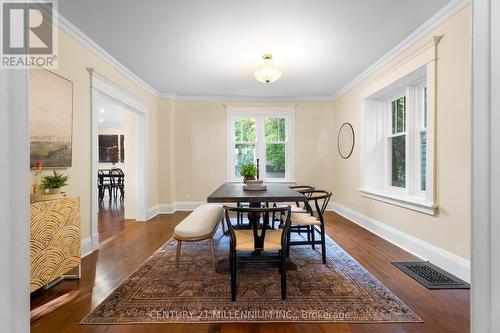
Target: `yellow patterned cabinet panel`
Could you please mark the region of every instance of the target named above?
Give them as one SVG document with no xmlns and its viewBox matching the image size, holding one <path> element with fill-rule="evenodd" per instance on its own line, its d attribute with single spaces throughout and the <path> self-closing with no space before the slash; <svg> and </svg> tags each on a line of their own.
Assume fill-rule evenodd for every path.
<svg viewBox="0 0 500 333">
<path fill-rule="evenodd" d="M 78 197 L 71 197 L 33 203 L 30 206 L 30 269 L 31 273 L 30 282 L 30 290 L 33 291 L 55 280 L 74 268 L 80 267 L 80 245 L 81 241 L 80 224 L 80 202 Z"/>
</svg>

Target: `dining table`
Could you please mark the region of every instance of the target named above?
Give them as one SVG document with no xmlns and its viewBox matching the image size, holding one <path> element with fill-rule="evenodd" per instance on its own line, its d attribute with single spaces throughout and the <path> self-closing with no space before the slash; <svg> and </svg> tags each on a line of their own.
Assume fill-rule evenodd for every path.
<svg viewBox="0 0 500 333">
<path fill-rule="evenodd" d="M 292 189 L 287 185 L 280 183 L 266 183 L 266 190 L 245 190 L 242 183 L 224 183 L 206 198 L 208 203 L 240 203 L 245 202 L 254 207 L 259 207 L 264 202 L 301 202 L 305 201 L 304 195 Z"/>
<path fill-rule="evenodd" d="M 266 190 L 245 190 L 242 183 L 228 183 L 223 184 L 207 197 L 207 203 L 249 203 L 249 207 L 262 207 L 262 203 L 278 203 L 303 202 L 307 200 L 304 195 L 292 189 L 287 185 L 280 183 L 266 183 Z M 259 223 L 260 216 L 257 214 L 249 214 L 248 215 L 249 226 Z M 222 260 L 217 265 L 217 271 L 228 270 L 228 260 Z M 293 270 L 297 268 L 294 263 L 289 260 L 288 267 Z M 256 243 L 258 241 L 256 237 L 255 239 Z"/>
</svg>

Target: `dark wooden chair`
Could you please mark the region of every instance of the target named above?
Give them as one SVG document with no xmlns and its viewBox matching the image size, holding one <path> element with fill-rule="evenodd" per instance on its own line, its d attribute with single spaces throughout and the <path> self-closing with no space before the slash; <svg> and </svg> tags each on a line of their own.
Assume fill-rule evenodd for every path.
<svg viewBox="0 0 500 333">
<path fill-rule="evenodd" d="M 243 208 L 224 206 L 225 212 L 225 217 L 230 235 L 230 250 L 229 255 L 231 278 L 231 295 L 232 301 L 236 301 L 237 287 L 237 271 L 238 265 L 245 263 L 273 263 L 278 265 L 281 276 L 281 296 L 283 300 L 286 299 L 286 280 L 287 260 L 288 256 L 287 252 L 288 248 L 287 244 L 289 237 L 291 211 L 290 206 L 271 208 Z M 241 213 L 249 213 L 252 221 L 252 229 L 244 230 L 235 230 L 230 220 L 230 212 Z M 273 214 L 282 214 L 284 218 L 283 228 L 277 230 L 271 229 L 269 225 Z"/>
<path fill-rule="evenodd" d="M 314 186 L 304 185 L 296 185 L 292 186 L 289 186 L 289 188 L 294 190 L 305 195 L 306 196 L 310 196 L 310 191 L 312 191 L 316 188 Z M 307 206 L 303 203 L 300 202 L 290 203 L 292 213 L 295 212 L 306 212 Z M 273 219 L 272 227 L 275 228 L 275 224 L 277 221 L 281 227 L 282 223 L 282 217 L 279 215 L 275 215 Z M 275 203 L 271 206 L 276 207 L 279 205 Z"/>
<path fill-rule="evenodd" d="M 304 212 L 295 212 L 291 213 L 291 221 L 290 234 L 295 233 L 299 234 L 303 232 L 307 233 L 307 240 L 289 240 L 288 246 L 303 245 L 311 245 L 314 250 L 316 245 L 321 245 L 322 259 L 323 264 L 326 264 L 326 252 L 325 235 L 324 214 L 332 195 L 331 191 L 321 190 L 311 190 L 304 192 L 306 199 L 305 204 L 306 208 Z M 316 233 L 320 234 L 320 240 L 316 240 Z"/>
<path fill-rule="evenodd" d="M 122 169 L 121 168 L 117 168 L 115 169 L 119 172 L 120 176 L 117 181 L 117 190 L 121 191 L 120 192 L 120 199 L 123 200 L 124 200 L 125 188 L 124 179 L 125 181 L 125 175 Z"/>
<path fill-rule="evenodd" d="M 109 177 L 106 179 L 109 174 L 108 174 L 102 170 L 98 170 L 98 197 L 100 201 L 102 201 L 104 197 L 105 192 L 107 189 L 110 193 L 110 189 L 111 183 L 110 185 Z"/>
<path fill-rule="evenodd" d="M 316 190 L 314 186 L 304 185 L 297 185 L 293 186 L 288 187 L 294 190 L 305 195 L 306 197 L 311 196 L 311 191 L 312 191 Z M 306 205 L 301 206 L 299 202 L 295 202 L 295 206 L 292 206 L 292 212 L 301 212 L 306 211 L 307 208 Z"/>
<path fill-rule="evenodd" d="M 111 169 L 109 173 L 110 177 L 110 186 L 109 190 L 110 200 L 112 199 L 116 200 L 118 196 L 118 191 L 122 189 L 123 187 L 123 172 L 121 169 L 115 168 L 117 169 Z"/>
</svg>

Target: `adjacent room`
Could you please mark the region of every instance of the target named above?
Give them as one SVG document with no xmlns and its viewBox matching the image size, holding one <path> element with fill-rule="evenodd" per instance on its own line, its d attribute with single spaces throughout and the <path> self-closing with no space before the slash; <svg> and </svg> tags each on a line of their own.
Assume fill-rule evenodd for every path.
<svg viewBox="0 0 500 333">
<path fill-rule="evenodd" d="M 29 30 L 43 45 L 50 34 L 52 61 L 25 68 L 29 146 L 29 221 L 29 259 L 30 331 L 37 333 L 68 332 L 255 332 L 471 332 L 471 302 L 474 200 L 472 55 L 472 4 L 466 0 L 244 1 L 178 1 L 58 0 L 26 3 Z M 15 9 L 4 6 L 4 14 L 15 27 Z"/>
</svg>

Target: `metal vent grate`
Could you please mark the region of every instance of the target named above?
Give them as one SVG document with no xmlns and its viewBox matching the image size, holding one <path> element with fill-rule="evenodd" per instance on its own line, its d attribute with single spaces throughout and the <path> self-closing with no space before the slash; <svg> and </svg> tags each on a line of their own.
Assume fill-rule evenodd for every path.
<svg viewBox="0 0 500 333">
<path fill-rule="evenodd" d="M 469 289 L 470 285 L 466 282 L 443 270 L 429 262 L 393 262 L 392 264 L 429 289 Z"/>
</svg>

